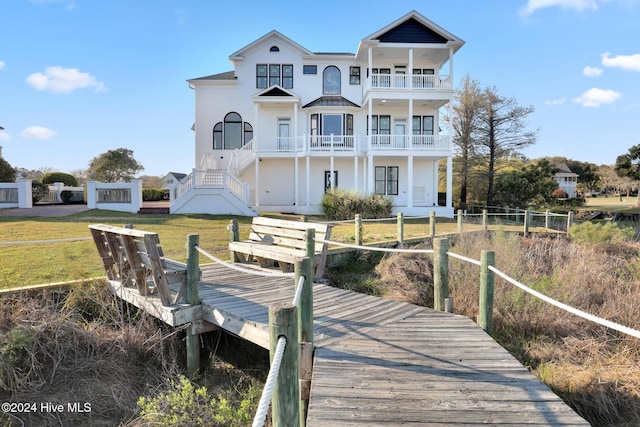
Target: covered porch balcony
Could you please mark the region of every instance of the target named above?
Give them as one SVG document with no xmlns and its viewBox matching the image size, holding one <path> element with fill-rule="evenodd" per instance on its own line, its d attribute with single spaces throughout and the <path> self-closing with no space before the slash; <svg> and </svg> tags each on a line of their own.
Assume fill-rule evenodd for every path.
<svg viewBox="0 0 640 427">
<path fill-rule="evenodd" d="M 365 91 L 372 90 L 387 90 L 410 91 L 423 91 L 452 90 L 453 86 L 449 75 L 441 74 L 373 74 L 366 78 L 364 88 Z"/>
<path fill-rule="evenodd" d="M 261 154 L 270 153 L 297 153 L 343 151 L 363 153 L 370 151 L 382 150 L 387 151 L 391 150 L 406 151 L 451 151 L 451 135 L 370 135 L 335 135 L 306 135 L 295 137 L 279 138 L 255 138 L 237 151 L 241 158 L 243 152 L 257 153 Z"/>
</svg>

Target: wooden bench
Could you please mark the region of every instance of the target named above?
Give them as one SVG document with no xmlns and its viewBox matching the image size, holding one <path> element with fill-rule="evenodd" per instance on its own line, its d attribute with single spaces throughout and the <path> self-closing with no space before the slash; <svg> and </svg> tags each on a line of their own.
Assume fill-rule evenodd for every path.
<svg viewBox="0 0 640 427">
<path fill-rule="evenodd" d="M 101 224 L 89 225 L 94 242 L 104 266 L 108 280 L 113 281 L 118 281 L 124 286 L 136 286 L 141 296 L 158 293 L 163 306 L 169 306 L 183 301 L 186 293 L 187 273 L 187 268 L 186 264 L 164 258 L 158 235 L 154 233 L 122 227 Z M 181 286 L 176 299 L 172 301 L 169 285 L 180 284 Z"/>
<path fill-rule="evenodd" d="M 293 265 L 297 260 L 306 256 L 306 229 L 314 229 L 316 240 L 329 240 L 333 225 L 307 222 L 276 219 L 258 216 L 253 218 L 248 240 L 238 241 L 237 229 L 233 232 L 234 222 L 236 228 L 238 223 L 232 220 L 231 231 L 231 239 L 229 246 L 233 261 L 248 262 L 256 260 L 261 267 L 266 268 L 277 262 L 282 271 L 289 272 L 293 270 Z M 314 246 L 315 274 L 316 279 L 321 278 L 324 272 L 328 248 L 328 244 L 321 242 L 315 242 Z"/>
</svg>

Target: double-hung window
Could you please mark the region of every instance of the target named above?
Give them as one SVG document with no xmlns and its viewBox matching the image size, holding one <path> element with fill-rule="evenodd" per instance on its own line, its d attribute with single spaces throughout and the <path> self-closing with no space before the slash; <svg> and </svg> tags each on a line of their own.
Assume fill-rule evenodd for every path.
<svg viewBox="0 0 640 427">
<path fill-rule="evenodd" d="M 286 89 L 293 89 L 293 64 L 256 64 L 256 87 L 259 89 L 265 89 L 271 86 L 278 85 Z"/>
<path fill-rule="evenodd" d="M 375 193 L 383 195 L 398 195 L 399 170 L 399 166 L 375 166 Z"/>
</svg>

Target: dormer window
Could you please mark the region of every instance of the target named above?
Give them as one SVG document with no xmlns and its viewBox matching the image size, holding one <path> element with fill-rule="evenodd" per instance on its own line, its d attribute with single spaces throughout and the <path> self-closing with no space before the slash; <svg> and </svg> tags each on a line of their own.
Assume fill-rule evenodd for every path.
<svg viewBox="0 0 640 427">
<path fill-rule="evenodd" d="M 275 46 L 273 46 L 270 48 L 270 52 L 278 52 L 280 51 L 279 47 L 274 45 Z"/>
</svg>

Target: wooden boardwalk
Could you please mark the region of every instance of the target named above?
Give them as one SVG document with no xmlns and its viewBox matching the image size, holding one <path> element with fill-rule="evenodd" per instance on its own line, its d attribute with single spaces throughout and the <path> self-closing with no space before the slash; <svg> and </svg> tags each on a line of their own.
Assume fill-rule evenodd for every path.
<svg viewBox="0 0 640 427">
<path fill-rule="evenodd" d="M 314 338 L 316 347 L 307 422 L 310 427 L 425 425 L 551 425 L 584 426 L 589 425 L 471 320 L 463 316 L 440 312 L 410 304 L 382 299 L 314 283 Z M 266 278 L 242 273 L 217 264 L 202 266 L 202 278 L 199 289 L 201 304 L 195 307 L 183 306 L 163 307 L 157 297 L 141 297 L 135 288 L 120 288 L 112 282 L 115 291 L 122 297 L 172 325 L 194 322 L 215 325 L 265 348 L 269 348 L 268 306 L 278 302 L 290 302 L 294 293 L 293 278 Z"/>
</svg>

